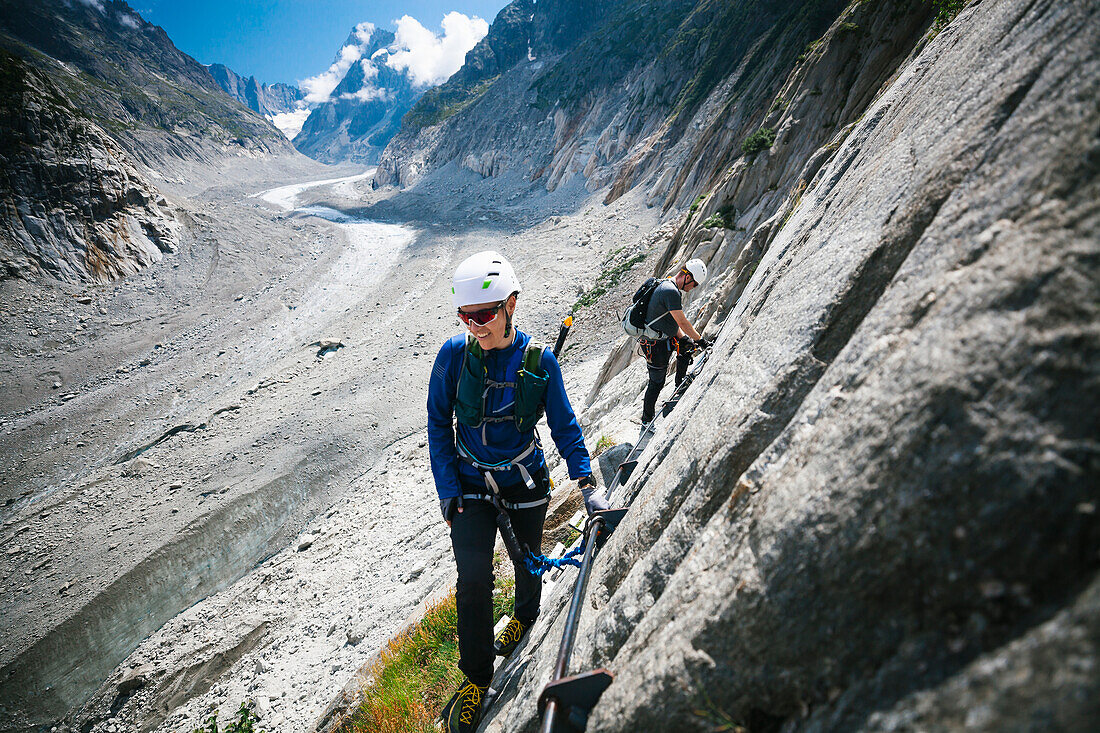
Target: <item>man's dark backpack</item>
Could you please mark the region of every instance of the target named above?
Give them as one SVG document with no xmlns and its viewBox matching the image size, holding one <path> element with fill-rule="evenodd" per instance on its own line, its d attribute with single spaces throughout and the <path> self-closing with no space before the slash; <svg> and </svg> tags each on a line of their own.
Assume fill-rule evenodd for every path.
<svg viewBox="0 0 1100 733">
<path fill-rule="evenodd" d="M 632 299 L 632 305 L 628 307 L 622 320 L 622 325 L 625 332 L 633 338 L 659 339 L 664 337 L 663 333 L 651 328 L 652 324 L 666 314 L 661 314 L 655 319 L 647 323 L 646 318 L 653 294 L 661 281 L 655 277 L 650 277 L 638 288 Z"/>
</svg>

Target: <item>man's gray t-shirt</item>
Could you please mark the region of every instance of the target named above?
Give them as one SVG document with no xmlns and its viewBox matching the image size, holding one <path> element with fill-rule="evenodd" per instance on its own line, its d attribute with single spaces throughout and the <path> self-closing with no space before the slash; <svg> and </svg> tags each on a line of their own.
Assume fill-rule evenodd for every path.
<svg viewBox="0 0 1100 733">
<path fill-rule="evenodd" d="M 647 312 L 646 323 L 669 338 L 675 338 L 678 331 L 678 325 L 669 312 L 682 309 L 682 300 L 681 293 L 672 280 L 666 279 L 660 282 L 652 295 Z"/>
</svg>

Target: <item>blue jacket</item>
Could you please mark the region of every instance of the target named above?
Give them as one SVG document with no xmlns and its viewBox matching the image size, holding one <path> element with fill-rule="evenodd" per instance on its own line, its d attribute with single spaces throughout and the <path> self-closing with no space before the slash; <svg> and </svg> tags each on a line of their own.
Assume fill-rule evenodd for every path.
<svg viewBox="0 0 1100 733">
<path fill-rule="evenodd" d="M 479 471 L 459 458 L 456 447 L 455 424 L 464 446 L 481 462 L 492 463 L 509 460 L 520 454 L 534 438 L 534 430 L 521 434 L 512 422 L 486 423 L 479 429 L 454 421 L 454 406 L 465 347 L 465 334 L 459 334 L 448 340 L 439 351 L 430 376 L 427 405 L 430 461 L 437 492 L 441 499 L 461 495 L 459 477 L 480 487 L 485 484 Z M 566 394 L 559 365 L 551 350 L 545 349 L 540 365 L 549 374 L 545 399 L 546 418 L 554 442 L 568 466 L 570 479 L 591 475 L 590 461 L 580 428 Z M 514 381 L 530 337 L 517 329 L 514 341 L 509 347 L 484 352 L 488 378 L 497 381 Z M 488 390 L 485 407 L 486 416 L 513 414 L 514 390 L 510 388 Z M 493 474 L 501 487 L 524 483 L 518 469 Z M 538 449 L 522 463 L 532 474 L 545 464 L 543 452 Z"/>
</svg>

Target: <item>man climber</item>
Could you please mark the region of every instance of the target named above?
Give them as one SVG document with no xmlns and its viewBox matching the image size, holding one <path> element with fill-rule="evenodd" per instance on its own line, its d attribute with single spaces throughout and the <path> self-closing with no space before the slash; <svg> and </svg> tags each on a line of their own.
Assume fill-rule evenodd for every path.
<svg viewBox="0 0 1100 733">
<path fill-rule="evenodd" d="M 701 336 L 686 317 L 682 309 L 682 292 L 689 292 L 706 281 L 707 266 L 699 259 L 690 259 L 675 276 L 661 281 L 653 292 L 649 301 L 645 322 L 649 328 L 663 335 L 660 339 L 639 338 L 642 353 L 647 363 L 648 383 L 643 403 L 642 421 L 643 429 L 654 420 L 657 399 L 665 383 L 670 356 L 673 350 L 678 352 L 675 383 L 678 387 L 685 375 L 695 348 L 707 349 L 711 343 Z"/>
</svg>

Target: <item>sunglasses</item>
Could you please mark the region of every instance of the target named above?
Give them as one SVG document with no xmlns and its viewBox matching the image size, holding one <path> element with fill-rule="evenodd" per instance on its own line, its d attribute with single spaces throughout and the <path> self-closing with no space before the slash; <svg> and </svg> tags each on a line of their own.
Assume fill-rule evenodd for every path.
<svg viewBox="0 0 1100 733">
<path fill-rule="evenodd" d="M 467 325 L 472 324 L 480 326 L 485 326 L 492 322 L 497 316 L 500 309 L 505 305 L 505 301 L 501 301 L 490 308 L 468 312 L 458 310 L 457 315 Z"/>
</svg>

